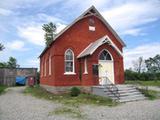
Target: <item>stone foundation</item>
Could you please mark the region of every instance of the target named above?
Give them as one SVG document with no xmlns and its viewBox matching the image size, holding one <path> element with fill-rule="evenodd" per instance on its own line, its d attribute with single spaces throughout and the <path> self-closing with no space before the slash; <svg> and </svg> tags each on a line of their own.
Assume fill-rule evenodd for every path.
<svg viewBox="0 0 160 120">
<path fill-rule="evenodd" d="M 41 87 L 45 89 L 49 92 L 56 94 L 66 93 L 70 93 L 69 92 L 72 87 L 77 87 L 81 89 L 81 92 L 87 93 L 91 93 L 92 89 L 90 88 L 93 86 L 54 86 L 44 85 L 40 85 Z"/>
</svg>

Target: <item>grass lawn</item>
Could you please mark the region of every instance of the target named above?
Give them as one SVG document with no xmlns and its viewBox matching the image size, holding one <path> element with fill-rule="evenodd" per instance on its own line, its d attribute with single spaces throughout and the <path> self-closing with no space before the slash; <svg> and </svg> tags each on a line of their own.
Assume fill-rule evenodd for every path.
<svg viewBox="0 0 160 120">
<path fill-rule="evenodd" d="M 75 97 L 71 97 L 70 94 L 65 94 L 57 95 L 50 93 L 38 86 L 34 86 L 36 87 L 27 87 L 24 92 L 27 94 L 30 94 L 34 96 L 39 98 L 43 98 L 49 100 L 54 101 L 65 104 L 66 105 L 79 106 L 77 105 L 84 104 L 88 104 L 99 105 L 114 106 L 118 104 L 112 100 L 113 99 L 98 96 L 90 94 L 80 94 L 79 96 Z"/>
<path fill-rule="evenodd" d="M 2 85 L 0 85 L 0 94 L 2 94 L 5 90 L 7 87 Z"/>
<path fill-rule="evenodd" d="M 77 118 L 86 119 L 87 117 L 87 115 L 83 113 L 84 112 L 77 107 L 61 106 L 63 107 L 59 107 L 54 110 L 50 112 L 49 112 L 48 116 L 57 115 L 67 115 L 73 118 Z"/>
<path fill-rule="evenodd" d="M 72 118 L 85 119 L 87 119 L 87 115 L 81 110 L 80 105 L 86 105 L 90 104 L 95 105 L 115 106 L 119 103 L 117 103 L 111 99 L 89 94 L 80 94 L 79 96 L 75 97 L 73 97 L 69 94 L 65 94 L 57 95 L 50 93 L 38 86 L 33 86 L 35 87 L 27 87 L 24 92 L 26 94 L 30 94 L 38 98 L 42 98 L 48 100 L 54 101 L 55 102 L 62 103 L 62 106 L 57 108 L 52 111 L 51 110 L 48 114 L 49 116 L 54 115 L 66 115 Z"/>
<path fill-rule="evenodd" d="M 135 81 L 131 80 L 133 81 L 126 80 L 125 83 L 126 84 L 136 84 L 144 86 L 156 86 L 160 87 L 160 80 L 158 81 L 141 81 L 137 80 Z"/>
<path fill-rule="evenodd" d="M 146 97 L 150 100 L 159 99 L 160 99 L 160 92 L 156 91 L 143 89 L 139 89 L 145 96 Z"/>
</svg>

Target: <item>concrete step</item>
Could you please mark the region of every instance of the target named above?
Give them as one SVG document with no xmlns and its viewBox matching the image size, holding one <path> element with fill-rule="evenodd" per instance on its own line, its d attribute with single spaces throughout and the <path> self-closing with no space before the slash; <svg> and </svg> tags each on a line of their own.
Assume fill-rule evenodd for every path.
<svg viewBox="0 0 160 120">
<path fill-rule="evenodd" d="M 133 93 L 137 94 L 135 93 L 140 93 L 137 89 L 127 90 L 117 90 L 119 91 L 116 90 L 112 91 L 112 92 L 106 89 L 104 89 L 104 91 L 106 94 L 114 92 L 115 93 L 119 92 L 117 93 L 121 94 L 125 94 L 129 93 L 130 94 L 135 94 Z"/>
<path fill-rule="evenodd" d="M 115 86 L 120 87 L 131 87 L 136 85 L 128 84 L 118 84 Z"/>
<path fill-rule="evenodd" d="M 139 91 L 139 90 L 131 88 L 129 89 L 130 88 L 126 89 L 118 89 L 119 92 L 126 92 Z M 106 88 L 105 88 L 103 89 L 105 93 L 106 92 L 110 90 Z M 112 89 L 112 91 L 117 91 L 117 89 Z"/>
<path fill-rule="evenodd" d="M 131 85 L 116 85 L 116 86 L 118 89 L 118 92 L 117 89 L 112 89 L 114 90 L 112 92 L 107 88 L 106 87 L 108 86 L 95 86 L 94 85 L 93 90 L 97 96 L 98 95 L 105 97 L 105 96 L 108 97 L 113 98 L 111 99 L 116 100 L 120 102 L 127 102 L 132 101 L 143 100 L 147 98 L 145 97 L 144 96 L 136 87 L 135 87 Z M 117 97 L 118 95 L 119 97 L 119 98 Z M 114 92 L 114 94 L 112 93 L 113 92 Z"/>
<path fill-rule="evenodd" d="M 116 84 L 116 87 L 120 89 L 121 88 L 137 88 L 134 86 L 130 86 L 132 85 L 128 86 L 117 86 Z"/>
<path fill-rule="evenodd" d="M 138 92 L 140 90 L 135 89 L 132 89 L 128 90 L 118 90 L 119 93 L 123 93 L 134 92 Z"/>
<path fill-rule="evenodd" d="M 125 96 L 138 95 L 142 93 L 137 92 L 133 92 L 131 93 L 121 93 L 120 96 Z"/>
<path fill-rule="evenodd" d="M 120 100 L 129 99 L 133 99 L 141 97 L 145 97 L 141 94 L 138 94 L 134 95 L 122 96 L 120 94 L 119 98 Z M 108 95 L 109 97 L 117 99 L 118 98 L 114 95 Z"/>
<path fill-rule="evenodd" d="M 140 93 L 133 93 L 135 94 L 129 93 L 125 93 L 127 94 L 115 94 L 117 95 L 113 94 L 106 94 L 107 96 L 112 97 L 119 96 L 121 98 L 133 97 L 144 96 Z"/>
<path fill-rule="evenodd" d="M 125 85 L 117 85 L 115 86 L 119 88 L 132 87 L 137 87 L 133 85 L 127 85 L 129 84 Z"/>
<path fill-rule="evenodd" d="M 109 92 L 105 92 L 106 95 L 109 95 L 120 94 L 116 92 L 113 93 Z"/>
<path fill-rule="evenodd" d="M 133 98 L 144 97 L 144 95 L 140 94 L 136 94 L 138 95 L 132 95 L 124 96 L 120 96 L 120 99 L 124 99 Z"/>
<path fill-rule="evenodd" d="M 134 91 L 136 92 L 127 92 L 119 93 L 121 96 L 132 95 L 142 94 L 138 91 Z"/>
<path fill-rule="evenodd" d="M 136 87 L 130 87 L 118 88 L 117 86 L 118 90 L 127 90 L 136 89 Z"/>
<path fill-rule="evenodd" d="M 104 89 L 103 88 L 104 92 L 110 92 L 110 90 L 105 88 Z M 112 91 L 119 91 L 116 89 L 112 89 Z"/>
<path fill-rule="evenodd" d="M 145 100 L 147 98 L 145 97 L 136 97 L 138 98 L 133 98 L 123 99 L 117 100 L 120 102 L 129 102 L 134 101 Z"/>
<path fill-rule="evenodd" d="M 114 94 L 110 94 L 106 96 L 112 97 L 116 97 L 115 96 Z M 117 96 L 118 96 L 118 95 L 117 94 Z"/>
</svg>

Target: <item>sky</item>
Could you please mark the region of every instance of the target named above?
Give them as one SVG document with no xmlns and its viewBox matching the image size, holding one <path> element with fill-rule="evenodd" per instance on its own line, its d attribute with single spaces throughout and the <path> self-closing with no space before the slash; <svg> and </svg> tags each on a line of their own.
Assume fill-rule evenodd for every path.
<svg viewBox="0 0 160 120">
<path fill-rule="evenodd" d="M 0 2 L 0 43 L 4 44 L 5 48 L 0 54 L 0 62 L 7 61 L 10 56 L 15 57 L 21 67 L 39 67 L 39 61 L 38 57 L 44 48 L 45 44 L 44 39 L 44 32 L 42 29 L 42 25 L 49 22 L 54 22 L 57 26 L 57 33 L 69 24 L 74 20 L 87 9 L 92 5 L 94 5 L 102 15 L 118 34 L 125 43 L 127 45 L 124 49 L 124 63 L 125 69 L 133 66 L 133 61 L 137 60 L 141 55 L 145 59 L 155 56 L 156 54 L 160 54 L 160 0 L 86 0 L 83 2 L 80 0 L 4 0 Z"/>
</svg>

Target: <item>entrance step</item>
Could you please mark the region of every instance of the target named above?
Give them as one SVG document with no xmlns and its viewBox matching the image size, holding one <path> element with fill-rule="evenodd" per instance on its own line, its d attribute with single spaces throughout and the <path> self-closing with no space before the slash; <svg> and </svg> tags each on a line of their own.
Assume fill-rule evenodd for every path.
<svg viewBox="0 0 160 120">
<path fill-rule="evenodd" d="M 92 92 L 93 94 L 105 97 L 109 97 L 119 102 L 128 102 L 132 101 L 145 100 L 146 98 L 137 88 L 131 85 L 108 85 L 104 86 L 93 86 L 92 88 Z"/>
</svg>

